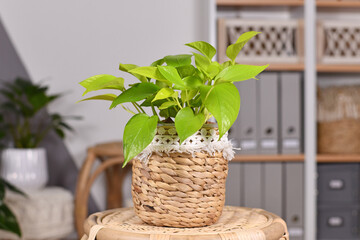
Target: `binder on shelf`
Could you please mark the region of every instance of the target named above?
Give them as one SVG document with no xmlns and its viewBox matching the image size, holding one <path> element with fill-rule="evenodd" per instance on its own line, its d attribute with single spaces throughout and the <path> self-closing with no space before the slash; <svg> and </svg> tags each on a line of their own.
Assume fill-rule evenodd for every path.
<svg viewBox="0 0 360 240">
<path fill-rule="evenodd" d="M 262 73 L 259 77 L 258 85 L 259 93 L 257 97 L 259 100 L 258 114 L 259 134 L 259 149 L 261 154 L 277 154 L 279 149 L 278 138 L 278 99 L 278 73 Z"/>
<path fill-rule="evenodd" d="M 263 208 L 268 211 L 276 214 L 281 217 L 283 217 L 283 201 L 282 203 L 283 197 L 283 163 L 264 163 L 263 166 L 264 172 L 263 176 L 264 178 L 263 182 L 264 186 L 264 201 Z"/>
<path fill-rule="evenodd" d="M 239 140 L 239 145 L 241 149 L 238 154 L 258 154 L 258 146 L 257 137 L 258 133 L 257 126 L 257 103 L 258 99 L 257 88 L 256 86 L 257 84 L 255 79 L 245 81 L 236 83 L 239 90 L 241 101 L 241 105 L 237 123 L 236 127 L 238 128 Z"/>
<path fill-rule="evenodd" d="M 301 78 L 301 74 L 296 72 L 290 73 L 282 72 L 284 73 L 280 73 L 280 81 L 281 115 L 280 144 L 281 148 L 280 152 L 286 154 L 298 154 L 302 152 L 302 119 Z"/>
<path fill-rule="evenodd" d="M 289 236 L 291 240 L 304 240 L 304 205 L 303 201 L 304 197 L 304 189 L 303 182 L 304 167 L 303 163 L 285 163 L 284 173 L 285 177 L 285 182 L 284 180 L 285 188 L 285 220 L 288 226 Z"/>
<path fill-rule="evenodd" d="M 244 204 L 245 207 L 256 208 L 262 208 L 263 206 L 262 202 L 263 196 L 262 189 L 263 191 L 262 184 L 262 163 L 244 163 L 243 168 L 243 172 L 244 178 L 243 176 L 244 185 L 242 194 L 244 201 L 243 200 Z"/>
<path fill-rule="evenodd" d="M 242 176 L 242 163 L 236 162 L 229 162 L 228 176 L 226 182 L 226 194 L 225 203 L 226 205 L 235 206 L 242 206 L 243 204 L 241 200 L 241 184 L 243 184 L 243 182 L 241 178 Z"/>
</svg>

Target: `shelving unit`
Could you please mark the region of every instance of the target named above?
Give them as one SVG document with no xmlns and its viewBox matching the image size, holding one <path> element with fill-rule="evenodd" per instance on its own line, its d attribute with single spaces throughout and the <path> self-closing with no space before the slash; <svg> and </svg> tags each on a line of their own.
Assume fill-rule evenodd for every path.
<svg viewBox="0 0 360 240">
<path fill-rule="evenodd" d="M 217 6 L 303 6 L 305 1 L 301 0 L 248 0 L 217 0 Z M 360 7 L 360 2 L 358 1 L 342 1 L 328 0 L 330 1 L 322 0 L 318 0 L 320 1 L 316 1 L 316 6 L 319 7 L 326 7 L 345 8 Z"/>
<path fill-rule="evenodd" d="M 303 162 L 305 158 L 305 154 L 291 155 L 280 154 L 278 155 L 236 155 L 232 162 Z M 316 155 L 317 163 L 360 163 L 360 154 L 344 154 L 346 155 L 340 154 L 320 154 Z"/>
<path fill-rule="evenodd" d="M 286 7 L 297 10 L 303 8 L 304 16 L 304 26 L 306 30 L 304 38 L 305 50 L 304 62 L 282 64 L 272 62 L 266 71 L 299 71 L 304 72 L 305 79 L 304 94 L 304 98 L 305 150 L 305 154 L 291 155 L 236 155 L 233 161 L 236 162 L 304 162 L 305 177 L 304 181 L 305 187 L 305 196 L 304 200 L 305 206 L 305 230 L 304 239 L 309 240 L 316 240 L 316 214 L 317 208 L 316 187 L 317 183 L 316 176 L 316 163 L 360 163 L 360 155 L 354 154 L 349 155 L 321 154 L 316 154 L 316 95 L 317 73 L 360 73 L 360 64 L 316 64 L 316 44 L 317 8 L 326 11 L 333 11 L 332 8 L 342 8 L 346 9 L 358 8 L 360 11 L 360 1 L 332 0 L 230 0 L 214 0 L 218 9 L 228 11 L 233 8 L 239 10 L 246 6 L 253 10 L 258 6 L 263 12 L 266 6 L 273 10 L 277 7 Z M 260 63 L 244 63 L 245 64 L 263 65 Z M 217 13 L 215 11 L 214 19 Z"/>
</svg>

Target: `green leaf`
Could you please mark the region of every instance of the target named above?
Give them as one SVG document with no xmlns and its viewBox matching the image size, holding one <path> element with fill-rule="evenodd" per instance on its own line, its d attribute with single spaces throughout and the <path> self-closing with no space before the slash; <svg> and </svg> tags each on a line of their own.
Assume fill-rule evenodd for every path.
<svg viewBox="0 0 360 240">
<path fill-rule="evenodd" d="M 110 107 L 110 109 L 111 109 L 122 103 L 129 102 L 136 102 L 140 100 L 144 99 L 158 91 L 160 88 L 156 85 L 152 83 L 141 83 L 133 85 L 133 86 L 120 94 L 112 103 Z"/>
<path fill-rule="evenodd" d="M 165 61 L 163 57 L 162 59 L 157 60 L 150 64 L 152 65 L 149 66 L 157 67 L 158 65 L 162 65 Z"/>
<path fill-rule="evenodd" d="M 104 89 L 115 89 L 123 91 L 124 89 L 124 79 L 119 77 L 120 78 L 110 75 L 106 74 L 102 74 L 100 75 L 96 75 L 89 78 L 79 83 L 82 86 L 86 89 L 84 93 L 82 94 L 84 95 L 89 92 Z"/>
<path fill-rule="evenodd" d="M 223 82 L 227 82 L 242 81 L 254 78 L 260 73 L 268 67 L 269 65 L 260 66 L 248 65 L 242 65 L 238 64 L 240 65 L 234 65 L 224 69 L 216 76 L 215 81 Z"/>
<path fill-rule="evenodd" d="M 172 55 L 166 56 L 165 55 L 164 60 L 168 66 L 178 67 L 183 66 L 190 65 L 191 63 L 191 59 L 192 55 L 184 54 L 180 54 L 182 55 Z"/>
<path fill-rule="evenodd" d="M 9 208 L 4 204 L 0 204 L 0 229 L 14 233 L 20 237 L 21 237 L 21 231 L 16 218 L 15 216 Z"/>
<path fill-rule="evenodd" d="M 156 133 L 156 129 L 158 120 L 158 117 L 156 116 L 149 117 L 148 115 L 141 113 L 133 116 L 128 122 L 125 127 L 124 132 L 123 138 L 124 148 L 124 162 L 123 167 L 133 158 L 146 148 L 152 141 Z"/>
<path fill-rule="evenodd" d="M 206 71 L 210 78 L 211 79 L 212 79 L 220 72 L 221 68 L 220 64 L 217 62 L 213 62 L 207 67 L 207 71 Z"/>
<path fill-rule="evenodd" d="M 190 107 L 186 107 L 186 108 L 181 109 L 177 114 L 175 118 L 175 126 L 181 143 L 189 137 L 196 133 L 196 131 L 197 131 L 201 128 L 205 121 L 205 117 L 203 113 L 198 113 L 200 114 L 195 115 L 193 111 Z"/>
<path fill-rule="evenodd" d="M 198 92 L 198 90 L 196 89 L 192 89 L 194 90 L 182 91 L 181 92 L 181 100 L 184 102 L 188 101 L 194 98 Z"/>
<path fill-rule="evenodd" d="M 159 108 L 161 110 L 166 109 L 172 106 L 177 105 L 177 102 L 175 101 L 167 101 L 169 102 L 165 102 L 162 104 L 161 105 Z"/>
<path fill-rule="evenodd" d="M 177 91 L 176 93 L 173 89 L 167 88 L 163 88 L 159 90 L 155 97 L 152 101 L 153 102 L 157 100 L 165 99 L 174 96 L 172 97 L 177 97 Z"/>
<path fill-rule="evenodd" d="M 191 89 L 195 89 L 202 85 L 203 84 L 201 79 L 197 76 L 187 76 L 189 77 L 185 77 L 183 80 L 186 86 Z"/>
<path fill-rule="evenodd" d="M 199 54 L 195 53 L 193 53 L 195 57 L 195 64 L 199 69 L 203 70 L 203 72 L 207 73 L 208 66 L 211 64 L 211 61 L 207 58 Z"/>
<path fill-rule="evenodd" d="M 219 139 L 227 132 L 235 121 L 239 112 L 240 106 L 240 96 L 238 91 L 234 84 L 230 83 L 223 83 L 209 88 L 207 87 L 201 88 L 201 92 L 204 103 L 209 112 L 214 116 L 218 123 L 219 129 Z"/>
<path fill-rule="evenodd" d="M 0 205 L 3 201 L 5 196 L 5 185 L 0 182 Z"/>
<path fill-rule="evenodd" d="M 198 42 L 194 42 L 186 44 L 185 45 L 193 48 L 197 50 L 204 55 L 211 61 L 211 60 L 214 56 L 216 54 L 216 50 L 213 46 L 206 42 L 202 41 L 196 41 Z"/>
<path fill-rule="evenodd" d="M 176 68 L 179 74 L 182 79 L 189 76 L 192 76 L 196 74 L 196 68 L 192 65 L 188 65 L 184 66 L 181 66 Z"/>
<path fill-rule="evenodd" d="M 138 74 L 142 76 L 157 80 L 162 81 L 166 80 L 162 74 L 159 71 L 157 67 L 148 66 L 146 67 L 139 67 L 128 71 L 133 74 Z"/>
<path fill-rule="evenodd" d="M 80 102 L 90 100 L 105 100 L 112 101 L 118 96 L 114 94 L 102 94 L 104 95 L 99 95 L 95 96 L 80 100 L 81 101 L 77 101 Z"/>
<path fill-rule="evenodd" d="M 226 55 L 234 62 L 236 58 L 245 44 L 253 37 L 260 33 L 260 32 L 251 31 L 243 33 L 237 40 L 236 43 L 229 45 L 226 51 Z"/>
<path fill-rule="evenodd" d="M 4 179 L 0 179 L 0 184 L 4 184 L 8 189 L 12 191 L 22 195 L 26 197 L 27 197 L 27 195 L 16 187 Z"/>
<path fill-rule="evenodd" d="M 131 70 L 139 67 L 139 66 L 132 64 L 121 64 L 120 62 L 119 69 L 120 70 L 131 74 L 137 78 L 142 82 L 147 82 L 147 78 L 143 76 L 138 74 L 134 74 L 129 72 Z"/>
<path fill-rule="evenodd" d="M 169 66 L 158 66 L 158 69 L 163 76 L 169 81 L 175 84 L 176 85 L 180 86 L 184 86 L 184 83 L 178 73 L 175 67 Z"/>
</svg>

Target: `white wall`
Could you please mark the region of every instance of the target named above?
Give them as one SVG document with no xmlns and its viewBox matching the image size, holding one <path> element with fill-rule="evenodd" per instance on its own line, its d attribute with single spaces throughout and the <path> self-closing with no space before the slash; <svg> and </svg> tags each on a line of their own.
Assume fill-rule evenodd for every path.
<svg viewBox="0 0 360 240">
<path fill-rule="evenodd" d="M 208 0 L 188 0 L 76 0 L 30 0 L 0 0 L 0 16 L 13 42 L 33 81 L 44 81 L 49 84 L 51 92 L 66 92 L 65 96 L 49 108 L 50 111 L 59 111 L 65 114 L 83 116 L 84 120 L 72 123 L 76 130 L 76 134 L 69 134 L 66 140 L 66 144 L 79 167 L 85 156 L 86 148 L 100 142 L 116 140 L 121 140 L 125 124 L 130 116 L 120 108 L 109 111 L 107 102 L 92 102 L 76 103 L 81 97 L 83 90 L 78 82 L 93 75 L 105 73 L 125 77 L 129 83 L 134 80 L 118 70 L 118 63 L 133 63 L 139 65 L 148 65 L 154 60 L 170 54 L 186 53 L 191 50 L 182 44 L 198 40 L 208 40 L 208 32 L 206 15 Z M 98 186 L 96 200 L 103 208 L 104 204 L 102 188 Z"/>
</svg>

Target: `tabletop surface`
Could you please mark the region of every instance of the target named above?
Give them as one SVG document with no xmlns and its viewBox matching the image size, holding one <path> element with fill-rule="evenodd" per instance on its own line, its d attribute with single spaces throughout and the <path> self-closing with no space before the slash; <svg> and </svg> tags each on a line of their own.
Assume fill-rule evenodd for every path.
<svg viewBox="0 0 360 240">
<path fill-rule="evenodd" d="M 288 240 L 288 234 L 286 224 L 281 218 L 271 213 L 261 209 L 225 206 L 222 214 L 218 222 L 210 226 L 197 228 L 177 228 L 152 226 L 144 223 L 135 215 L 133 208 L 127 208 L 115 209 L 93 214 L 85 222 L 85 234 L 81 240 L 94 240 L 95 236 L 99 240 L 109 240 L 113 239 L 120 240 L 124 239 L 131 240 L 149 239 L 152 240 L 175 240 L 186 239 L 190 240 L 195 239 L 208 240 L 241 240 L 250 239 L 255 240 L 259 239 L 280 240 Z"/>
</svg>

